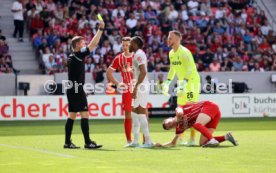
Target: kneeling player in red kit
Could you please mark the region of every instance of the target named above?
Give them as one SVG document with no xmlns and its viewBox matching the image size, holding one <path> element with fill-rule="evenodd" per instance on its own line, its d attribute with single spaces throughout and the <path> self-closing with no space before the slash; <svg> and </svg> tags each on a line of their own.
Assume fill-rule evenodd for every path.
<svg viewBox="0 0 276 173">
<path fill-rule="evenodd" d="M 158 143 L 156 145 L 157 147 L 166 146 L 175 146 L 180 134 L 182 133 L 187 129 L 192 127 L 201 133 L 199 144 L 203 147 L 215 147 L 219 145 L 219 143 L 226 141 L 226 140 L 230 142 L 234 145 L 238 145 L 236 140 L 234 138 L 231 133 L 228 133 L 224 136 L 213 136 L 212 134 L 215 130 L 221 118 L 221 114 L 218 105 L 212 102 L 208 101 L 201 101 L 203 102 L 192 103 L 181 106 L 176 108 L 176 115 L 177 116 L 165 119 L 163 123 L 163 129 L 168 130 L 174 128 L 176 129 L 175 136 L 172 141 L 163 145 Z"/>
</svg>

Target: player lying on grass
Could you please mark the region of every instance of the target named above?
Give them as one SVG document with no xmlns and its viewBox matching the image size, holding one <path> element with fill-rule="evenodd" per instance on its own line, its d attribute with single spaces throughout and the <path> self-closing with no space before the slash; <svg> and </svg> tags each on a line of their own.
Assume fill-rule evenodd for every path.
<svg viewBox="0 0 276 173">
<path fill-rule="evenodd" d="M 175 136 L 171 142 L 162 145 L 158 143 L 154 146 L 160 147 L 165 146 L 163 147 L 175 146 L 180 135 L 182 133 L 187 129 L 192 127 L 201 133 L 199 144 L 203 147 L 215 147 L 219 145 L 219 143 L 223 142 L 227 140 L 236 146 L 238 142 L 234 138 L 231 133 L 228 133 L 224 136 L 219 136 L 213 137 L 212 134 L 215 130 L 221 118 L 221 114 L 218 105 L 212 102 L 208 101 L 202 101 L 202 102 L 186 104 L 185 106 L 181 106 L 176 108 L 176 116 L 165 119 L 163 123 L 163 129 L 168 130 L 174 128 L 176 129 Z"/>
</svg>

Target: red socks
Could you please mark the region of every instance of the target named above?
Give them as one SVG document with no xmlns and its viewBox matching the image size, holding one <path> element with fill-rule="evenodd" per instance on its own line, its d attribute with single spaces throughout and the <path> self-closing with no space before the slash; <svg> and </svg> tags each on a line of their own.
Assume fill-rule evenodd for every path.
<svg viewBox="0 0 276 173">
<path fill-rule="evenodd" d="M 212 139 L 212 138 L 216 139 L 219 143 L 224 142 L 226 140 L 224 136 L 219 136 L 213 137 L 211 133 L 208 129 L 209 128 L 207 128 L 199 123 L 197 123 L 193 125 L 193 128 L 197 130 L 198 131 L 208 139 L 206 142 Z"/>
<path fill-rule="evenodd" d="M 124 122 L 125 133 L 127 140 L 128 141 L 132 141 L 131 138 L 132 124 L 132 119 L 125 119 Z"/>
<path fill-rule="evenodd" d="M 224 136 L 216 136 L 218 137 L 214 137 L 219 143 L 224 142 L 226 140 Z"/>
<path fill-rule="evenodd" d="M 208 139 L 208 141 L 212 139 L 213 137 L 211 133 L 208 129 L 209 128 L 207 128 L 199 123 L 197 123 L 193 125 L 193 128 L 197 130 L 198 131 Z"/>
</svg>

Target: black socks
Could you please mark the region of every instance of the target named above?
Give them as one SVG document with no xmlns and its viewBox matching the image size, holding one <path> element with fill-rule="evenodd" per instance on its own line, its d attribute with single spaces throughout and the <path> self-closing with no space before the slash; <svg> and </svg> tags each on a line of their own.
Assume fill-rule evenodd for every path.
<svg viewBox="0 0 276 173">
<path fill-rule="evenodd" d="M 69 118 L 68 118 L 65 125 L 65 144 L 70 144 L 71 142 L 71 136 L 73 128 L 74 122 L 74 120 Z M 88 119 L 86 118 L 82 118 L 81 121 L 81 128 L 84 138 L 86 144 L 92 143 L 91 142 L 89 134 L 89 126 Z"/>
<path fill-rule="evenodd" d="M 71 142 L 71 136 L 73 128 L 74 120 L 69 118 L 68 118 L 66 123 L 65 126 L 65 144 L 70 144 Z"/>
<path fill-rule="evenodd" d="M 90 137 L 89 134 L 89 126 L 88 119 L 86 118 L 82 118 L 81 121 L 81 127 L 85 142 L 87 144 L 91 143 Z"/>
</svg>

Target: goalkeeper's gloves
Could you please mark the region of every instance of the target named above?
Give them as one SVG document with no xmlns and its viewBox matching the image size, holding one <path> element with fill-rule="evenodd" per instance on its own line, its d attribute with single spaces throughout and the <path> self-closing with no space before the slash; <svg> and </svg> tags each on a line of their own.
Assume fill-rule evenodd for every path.
<svg viewBox="0 0 276 173">
<path fill-rule="evenodd" d="M 163 85 L 162 88 L 162 94 L 165 94 L 163 95 L 169 96 L 170 94 L 169 93 L 169 89 L 171 82 L 171 81 L 172 80 L 168 79 L 161 85 Z"/>
<path fill-rule="evenodd" d="M 187 80 L 183 79 L 185 80 L 178 80 L 177 82 L 177 86 L 178 86 L 176 91 L 176 95 L 179 97 L 183 96 L 185 93 L 185 87 L 187 83 Z"/>
</svg>

